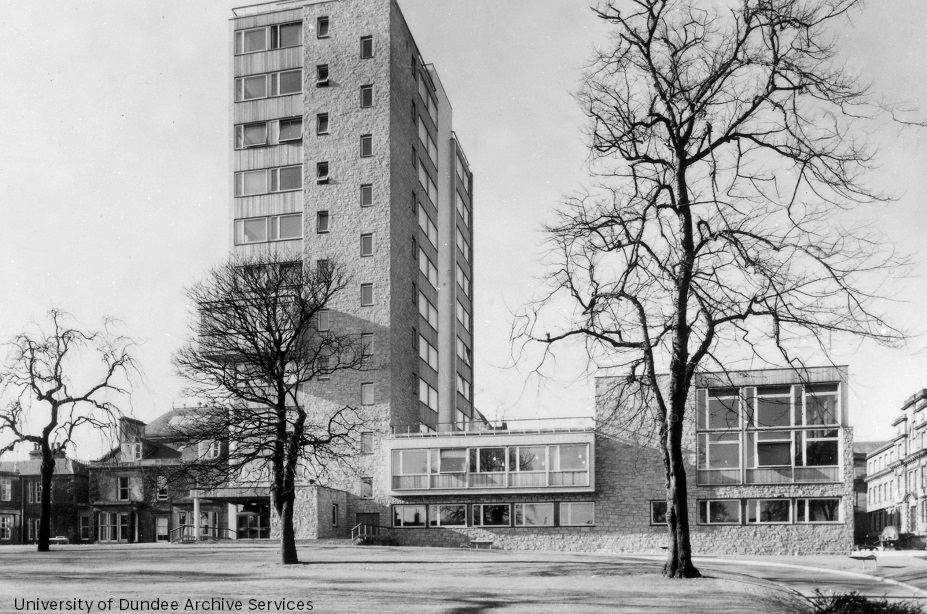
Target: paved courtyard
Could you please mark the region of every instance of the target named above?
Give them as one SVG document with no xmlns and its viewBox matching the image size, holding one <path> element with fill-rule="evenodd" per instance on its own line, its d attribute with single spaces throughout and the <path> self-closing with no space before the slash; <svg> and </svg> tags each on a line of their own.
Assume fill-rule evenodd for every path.
<svg viewBox="0 0 927 614">
<path fill-rule="evenodd" d="M 24 600 L 57 600 L 93 602 L 91 611 L 152 611 L 154 604 L 167 611 L 233 611 L 294 612 L 307 611 L 318 612 L 431 613 L 646 612 L 802 612 L 808 605 L 799 595 L 814 585 L 849 590 L 864 588 L 867 593 L 906 599 L 919 596 L 916 591 L 870 578 L 823 571 L 816 575 L 779 561 L 732 562 L 714 558 L 698 560 L 707 578 L 688 582 L 670 581 L 660 577 L 660 557 L 509 551 L 479 551 L 427 548 L 354 547 L 338 543 L 301 544 L 301 565 L 284 567 L 278 564 L 276 544 L 96 546 L 59 547 L 40 555 L 30 547 L 7 547 L 0 550 L 0 612 L 16 612 Z"/>
</svg>

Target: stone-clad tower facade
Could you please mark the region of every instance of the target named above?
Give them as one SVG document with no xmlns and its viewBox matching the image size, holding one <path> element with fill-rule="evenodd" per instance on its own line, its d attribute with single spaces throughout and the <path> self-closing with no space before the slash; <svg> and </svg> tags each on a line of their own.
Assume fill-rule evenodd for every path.
<svg viewBox="0 0 927 614">
<path fill-rule="evenodd" d="M 424 64 L 396 0 L 309 0 L 268 3 L 235 9 L 232 24 L 231 235 L 232 253 L 243 255 L 271 251 L 314 268 L 335 261 L 350 275 L 350 286 L 329 306 L 328 325 L 340 332 L 364 335 L 377 370 L 358 373 L 335 373 L 330 380 L 313 384 L 308 393 L 332 405 L 358 405 L 382 429 L 438 431 L 460 428 L 473 418 L 472 317 L 472 175 L 452 128 L 451 106 L 432 66 Z"/>
</svg>

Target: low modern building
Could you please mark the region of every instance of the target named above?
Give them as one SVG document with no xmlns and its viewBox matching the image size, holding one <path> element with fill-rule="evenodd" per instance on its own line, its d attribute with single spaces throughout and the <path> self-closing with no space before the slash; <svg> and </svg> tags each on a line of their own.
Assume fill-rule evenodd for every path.
<svg viewBox="0 0 927 614">
<path fill-rule="evenodd" d="M 890 525 L 900 533 L 922 538 L 927 537 L 927 388 L 907 399 L 892 424 L 896 434 L 891 440 L 867 454 L 868 527 L 870 532 L 880 532 Z"/>
<path fill-rule="evenodd" d="M 663 461 L 651 429 L 638 422 L 633 429 L 620 419 L 625 408 L 614 405 L 615 378 L 598 378 L 596 423 L 585 427 L 535 428 L 511 427 L 468 432 L 396 433 L 384 440 L 391 469 L 387 488 L 391 501 L 391 536 L 401 544 L 462 545 L 478 539 L 506 548 L 633 551 L 658 551 L 666 542 Z M 847 425 L 847 369 L 824 367 L 796 371 L 788 369 L 700 375 L 696 378 L 683 440 L 686 452 L 693 548 L 696 552 L 795 553 L 849 551 L 853 544 L 853 478 L 852 431 Z"/>
</svg>

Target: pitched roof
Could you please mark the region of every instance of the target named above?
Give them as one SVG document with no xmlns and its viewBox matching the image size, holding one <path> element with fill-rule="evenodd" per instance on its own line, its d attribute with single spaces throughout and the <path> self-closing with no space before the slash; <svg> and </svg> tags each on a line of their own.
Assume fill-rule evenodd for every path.
<svg viewBox="0 0 927 614">
<path fill-rule="evenodd" d="M 0 461 L 0 471 L 16 473 L 23 476 L 36 476 L 41 475 L 41 459 L 28 459 L 26 460 Z M 73 459 L 63 458 L 55 458 L 55 469 L 53 475 L 87 475 L 87 467 L 82 463 Z"/>
</svg>

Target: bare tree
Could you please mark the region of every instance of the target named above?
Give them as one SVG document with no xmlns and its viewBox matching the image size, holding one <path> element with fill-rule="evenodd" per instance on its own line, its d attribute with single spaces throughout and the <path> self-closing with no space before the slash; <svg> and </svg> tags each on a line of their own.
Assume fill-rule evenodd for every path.
<svg viewBox="0 0 927 614">
<path fill-rule="evenodd" d="M 50 330 L 37 326 L 35 330 L 21 333 L 6 345 L 7 354 L 0 374 L 4 403 L 0 408 L 0 433 L 12 439 L 0 450 L 0 454 L 12 450 L 18 443 L 32 443 L 41 451 L 41 508 L 38 538 L 38 551 L 49 551 L 49 532 L 50 504 L 56 455 L 65 451 L 73 443 L 75 434 L 85 428 L 107 430 L 112 429 L 121 413 L 115 401 L 121 398 L 127 400 L 132 380 L 139 372 L 131 351 L 134 345 L 132 340 L 115 332 L 116 322 L 106 318 L 101 331 L 87 332 L 70 327 L 68 314 L 56 309 L 49 312 Z"/>
<path fill-rule="evenodd" d="M 293 522 L 296 482 L 304 469 L 319 477 L 329 464 L 350 454 L 355 427 L 360 423 L 354 407 L 326 404 L 316 398 L 317 406 L 310 407 L 305 385 L 339 371 L 367 368 L 360 336 L 340 333 L 328 327 L 328 305 L 348 284 L 346 277 L 334 263 L 310 273 L 301 262 L 281 262 L 276 255 L 246 259 L 233 259 L 214 269 L 186 292 L 195 311 L 189 339 L 173 358 L 178 373 L 190 383 L 188 393 L 205 401 L 206 407 L 191 413 L 176 426 L 177 438 L 190 444 L 202 442 L 222 442 L 222 453 L 210 453 L 208 443 L 201 444 L 199 457 L 187 470 L 195 473 L 199 486 L 232 482 L 240 484 L 270 484 L 272 504 L 281 525 L 282 564 L 298 563 Z"/>
<path fill-rule="evenodd" d="M 861 3 L 857 0 L 739 0 L 708 4 L 691 0 L 625 0 L 601 3 L 594 11 L 614 28 L 608 46 L 598 51 L 577 98 L 589 120 L 590 165 L 597 187 L 566 201 L 548 232 L 555 268 L 550 276 L 552 290 L 516 319 L 515 337 L 550 344 L 573 338 L 584 341 L 592 365 L 617 368 L 625 375 L 622 401 L 652 417 L 664 462 L 670 543 L 664 573 L 673 578 L 699 575 L 692 563 L 682 438 L 687 398 L 696 370 L 729 368 L 735 359 L 772 358 L 801 367 L 796 340 L 816 340 L 825 354 L 830 333 L 848 333 L 891 344 L 903 336 L 872 310 L 879 291 L 871 274 L 902 263 L 864 226 L 845 226 L 843 213 L 866 203 L 888 200 L 866 184 L 873 151 L 865 142 L 865 123 L 883 117 L 888 109 L 873 104 L 866 87 L 836 62 L 831 28 Z M 643 391 L 647 399 L 629 400 Z"/>
</svg>

